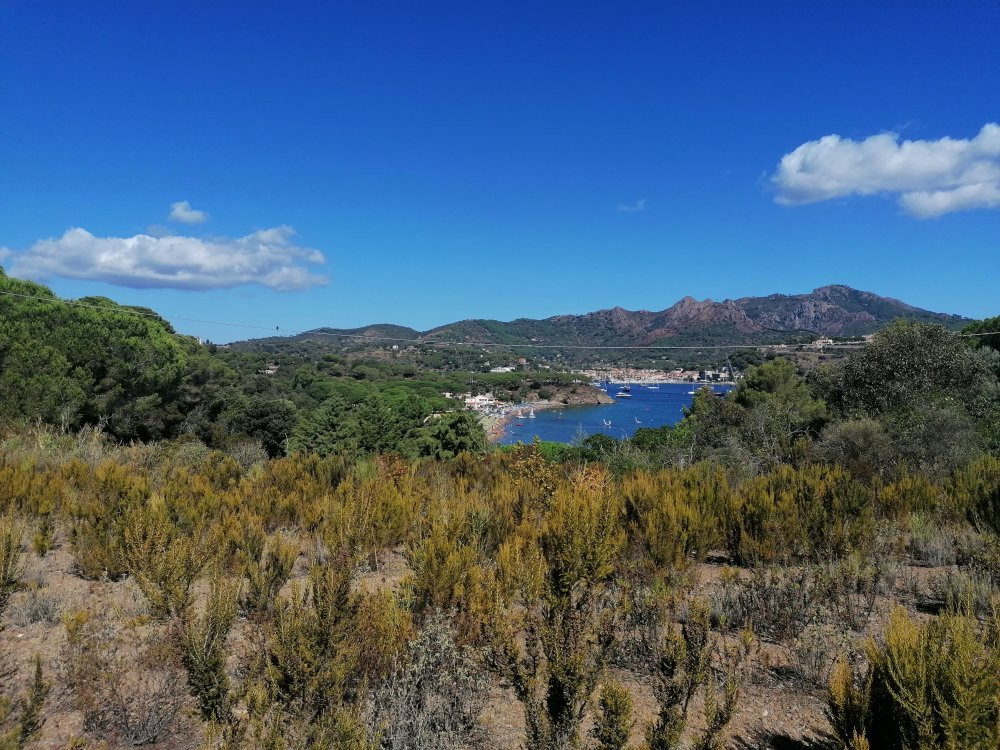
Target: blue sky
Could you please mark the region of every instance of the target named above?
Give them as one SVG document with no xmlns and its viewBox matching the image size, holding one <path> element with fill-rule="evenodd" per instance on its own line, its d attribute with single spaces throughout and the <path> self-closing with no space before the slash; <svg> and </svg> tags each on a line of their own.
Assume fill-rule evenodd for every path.
<svg viewBox="0 0 1000 750">
<path fill-rule="evenodd" d="M 99 294 L 157 309 L 169 317 L 230 321 L 284 330 L 390 321 L 424 328 L 467 317 L 536 317 L 614 307 L 662 309 L 684 296 L 721 298 L 808 290 L 842 282 L 938 310 L 980 317 L 1000 313 L 1000 149 L 1000 101 L 997 3 L 605 2 L 539 3 L 373 3 L 0 0 L 0 261 L 10 273 L 42 280 L 66 297 Z M 178 329 L 220 341 L 246 337 L 249 331 L 178 321 Z"/>
</svg>

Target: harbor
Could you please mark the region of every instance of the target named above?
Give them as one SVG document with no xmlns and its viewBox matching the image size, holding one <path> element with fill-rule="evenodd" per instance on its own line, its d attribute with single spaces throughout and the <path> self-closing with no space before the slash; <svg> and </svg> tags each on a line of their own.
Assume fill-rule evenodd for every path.
<svg viewBox="0 0 1000 750">
<path fill-rule="evenodd" d="M 631 437 L 637 429 L 661 427 L 675 424 L 683 417 L 685 408 L 690 406 L 699 387 L 708 386 L 721 395 L 732 389 L 732 384 L 676 383 L 639 384 L 634 381 L 628 384 L 628 396 L 618 396 L 620 386 L 611 385 L 607 392 L 615 399 L 613 403 L 570 406 L 556 402 L 539 402 L 509 406 L 494 415 L 487 415 L 485 424 L 490 441 L 500 444 L 529 443 L 536 437 L 543 440 L 569 444 L 598 433 L 619 439 Z"/>
</svg>

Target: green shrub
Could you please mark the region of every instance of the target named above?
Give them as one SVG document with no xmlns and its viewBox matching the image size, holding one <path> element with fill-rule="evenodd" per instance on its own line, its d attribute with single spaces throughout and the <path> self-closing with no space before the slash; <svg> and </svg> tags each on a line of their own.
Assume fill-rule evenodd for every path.
<svg viewBox="0 0 1000 750">
<path fill-rule="evenodd" d="M 226 638 L 237 616 L 238 587 L 216 579 L 212 584 L 203 612 L 198 617 L 188 613 L 180 625 L 180 638 L 182 657 L 192 695 L 197 699 L 202 719 L 220 721 L 226 719 L 230 708 L 229 681 L 226 669 Z"/>
<path fill-rule="evenodd" d="M 840 742 L 847 748 L 861 736 L 875 747 L 890 750 L 928 750 L 960 747 L 969 750 L 995 749 L 1000 730 L 1000 683 L 997 679 L 1000 661 L 996 632 L 992 628 L 984 633 L 972 617 L 948 613 L 924 623 L 911 619 L 898 607 L 891 615 L 882 644 L 871 642 L 867 649 L 868 669 L 861 675 L 842 662 L 832 675 L 828 699 L 828 714 Z"/>
<path fill-rule="evenodd" d="M 240 607 L 245 614 L 266 614 L 271 610 L 279 591 L 289 579 L 299 551 L 293 542 L 278 534 L 270 536 L 257 557 L 251 557 L 246 563 L 244 568 L 245 584 L 240 595 Z"/>
<path fill-rule="evenodd" d="M 598 750 L 624 750 L 627 744 L 633 723 L 634 700 L 630 692 L 619 683 L 610 682 L 603 687 L 599 702 L 599 711 L 591 733 L 598 744 Z"/>
<path fill-rule="evenodd" d="M 22 525 L 9 515 L 0 516 L 0 614 L 5 610 L 10 600 L 11 595 L 20 587 L 25 568 L 21 555 L 21 546 L 24 530 Z"/>
</svg>

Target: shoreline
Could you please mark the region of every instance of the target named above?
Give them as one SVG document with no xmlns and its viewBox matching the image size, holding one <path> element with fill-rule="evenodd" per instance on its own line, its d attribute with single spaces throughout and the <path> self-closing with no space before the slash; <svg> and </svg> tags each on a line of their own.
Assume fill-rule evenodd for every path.
<svg viewBox="0 0 1000 750">
<path fill-rule="evenodd" d="M 543 400 L 508 405 L 502 408 L 502 413 L 498 415 L 491 415 L 481 414 L 480 419 L 485 431 L 489 443 L 495 444 L 504 437 L 506 427 L 513 419 L 518 411 L 526 411 L 530 409 L 537 411 L 548 410 L 567 407 L 567 404 L 557 401 Z"/>
<path fill-rule="evenodd" d="M 488 443 L 495 446 L 505 435 L 506 429 L 519 411 L 526 412 L 531 409 L 538 411 L 590 406 L 602 403 L 615 404 L 615 400 L 612 398 L 607 402 L 598 401 L 594 402 L 566 403 L 562 401 L 546 400 L 530 401 L 517 404 L 511 404 L 501 407 L 499 414 L 478 414 L 479 418 L 486 434 Z M 736 383 L 723 381 L 717 382 L 661 381 L 640 381 L 632 380 L 627 383 L 634 385 L 679 385 L 692 386 L 696 388 L 720 386 L 729 387 L 734 387 Z M 608 383 L 615 385 L 622 385 L 626 382 L 612 380 Z M 606 392 L 601 394 L 611 397 Z"/>
</svg>

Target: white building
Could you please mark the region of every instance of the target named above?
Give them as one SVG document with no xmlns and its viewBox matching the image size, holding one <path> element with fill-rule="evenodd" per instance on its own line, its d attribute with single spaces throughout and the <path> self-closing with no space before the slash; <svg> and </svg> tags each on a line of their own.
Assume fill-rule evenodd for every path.
<svg viewBox="0 0 1000 750">
<path fill-rule="evenodd" d="M 464 394 L 464 402 L 466 407 L 474 411 L 483 411 L 497 406 L 497 400 L 492 392 L 473 396 L 472 393 Z"/>
</svg>

